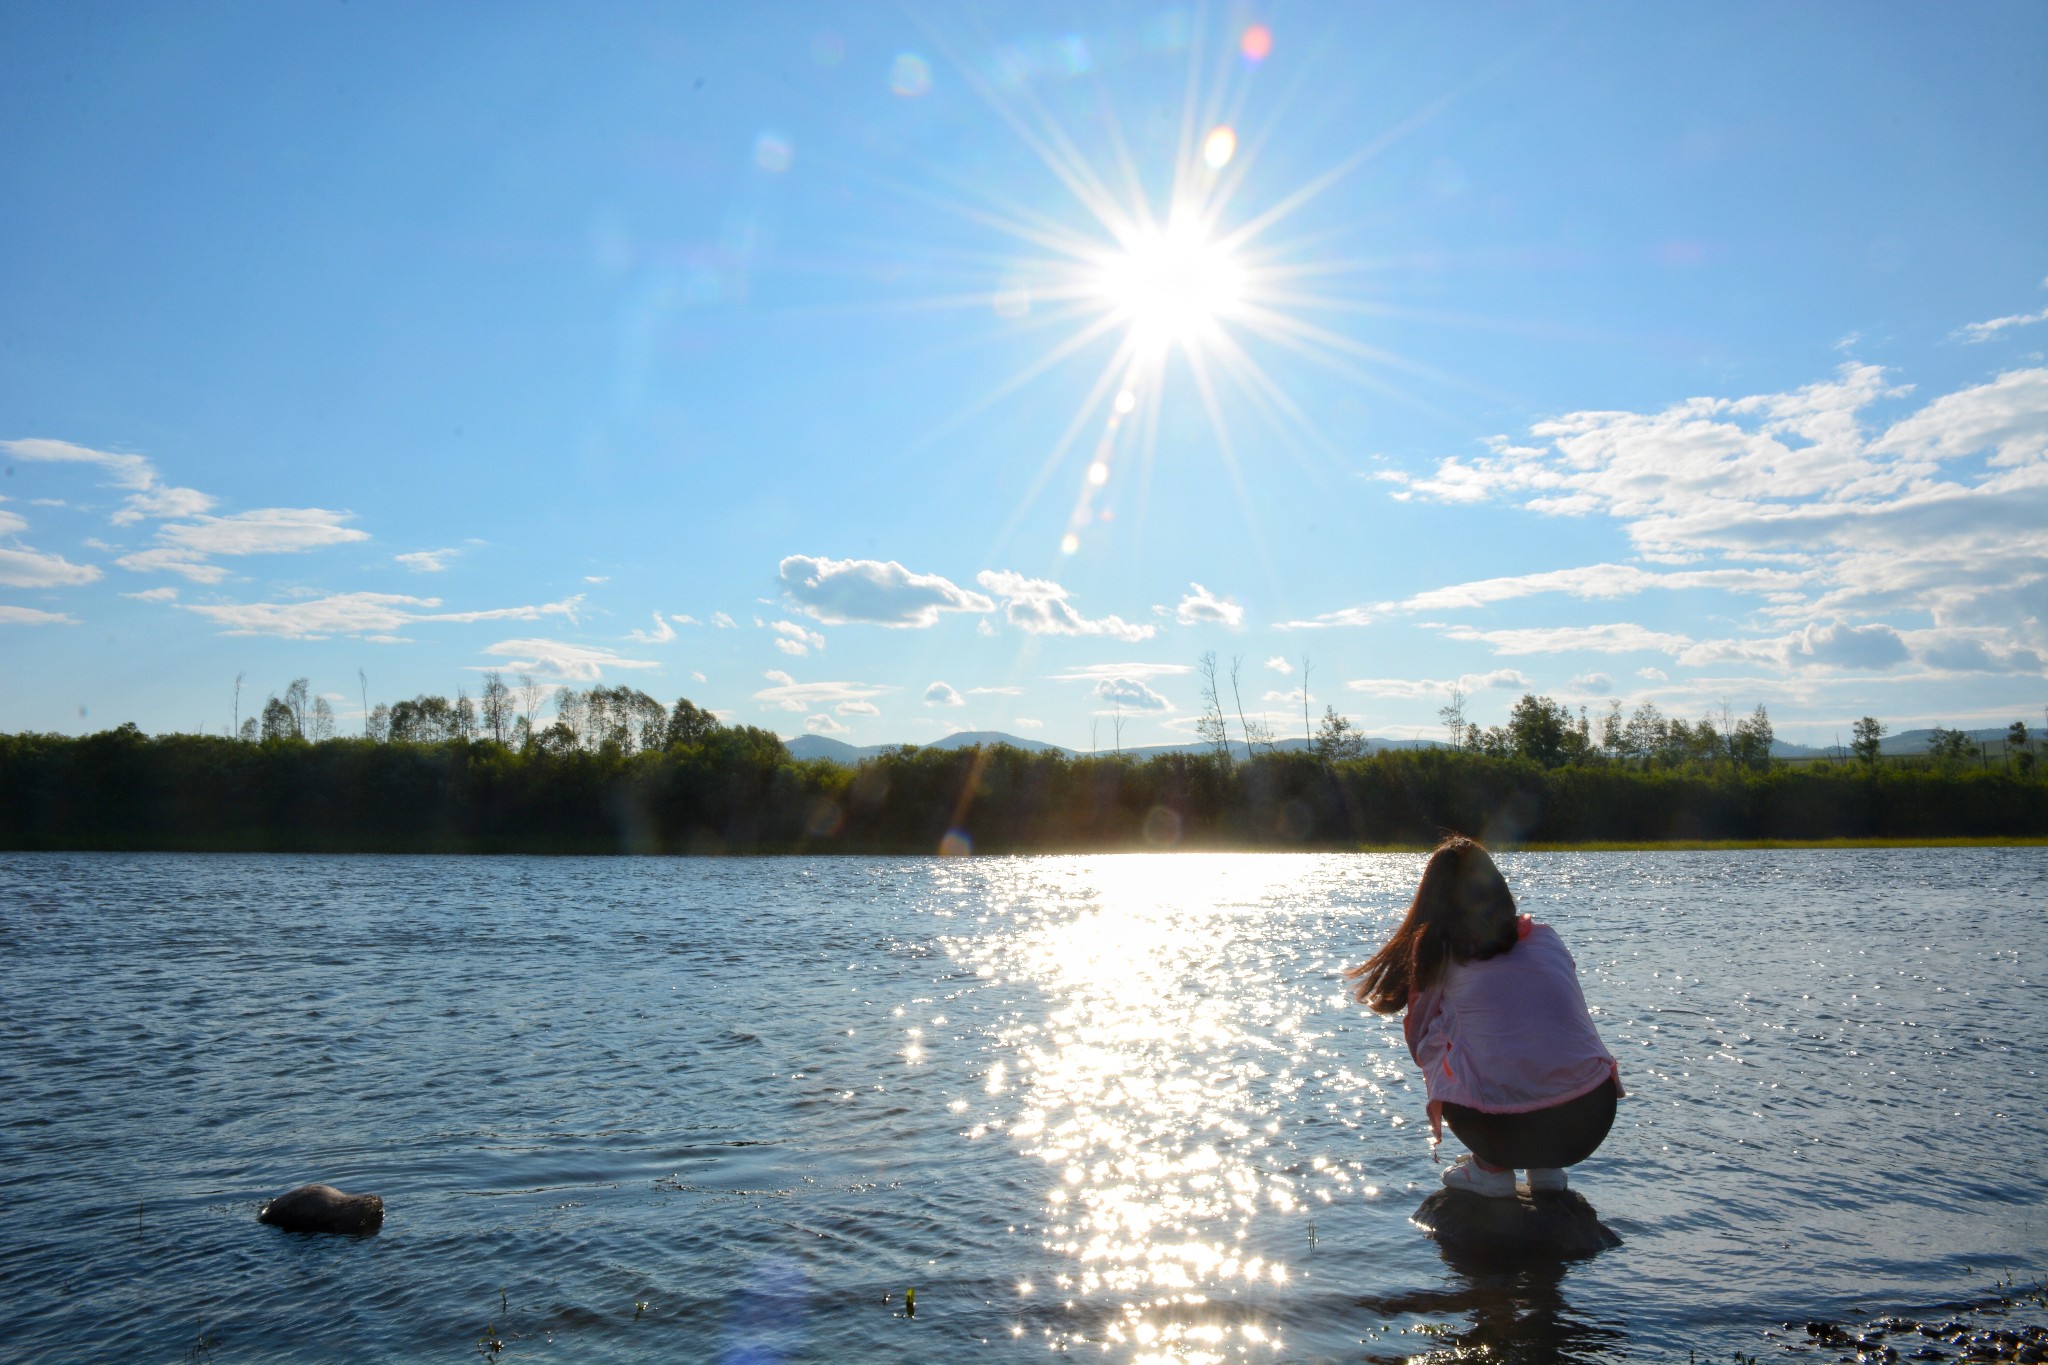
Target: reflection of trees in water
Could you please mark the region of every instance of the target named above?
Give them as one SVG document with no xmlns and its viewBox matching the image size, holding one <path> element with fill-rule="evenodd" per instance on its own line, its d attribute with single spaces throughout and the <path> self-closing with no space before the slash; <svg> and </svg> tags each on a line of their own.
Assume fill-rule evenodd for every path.
<svg viewBox="0 0 2048 1365">
<path fill-rule="evenodd" d="M 1547 1258 L 1509 1267 L 1459 1255 L 1439 1245 L 1454 1280 L 1449 1287 L 1389 1297 L 1360 1299 L 1361 1308 L 1390 1319 L 1419 1316 L 1471 1316 L 1470 1328 L 1442 1333 L 1437 1348 L 1421 1355 L 1367 1353 L 1368 1362 L 1483 1360 L 1493 1362 L 1526 1363 L 1612 1359 L 1626 1347 L 1626 1334 L 1617 1326 L 1599 1323 L 1574 1312 L 1562 1289 L 1569 1263 Z"/>
</svg>

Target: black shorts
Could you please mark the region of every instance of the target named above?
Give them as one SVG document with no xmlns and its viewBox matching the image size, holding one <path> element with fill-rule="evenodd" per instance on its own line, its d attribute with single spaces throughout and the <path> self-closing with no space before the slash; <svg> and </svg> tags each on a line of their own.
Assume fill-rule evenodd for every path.
<svg viewBox="0 0 2048 1365">
<path fill-rule="evenodd" d="M 1594 1153 L 1611 1129 L 1616 1112 L 1618 1088 L 1612 1076 L 1589 1093 L 1549 1108 L 1513 1114 L 1488 1113 L 1446 1101 L 1442 1114 L 1453 1132 L 1481 1161 L 1498 1168 L 1561 1168 L 1576 1165 Z"/>
</svg>

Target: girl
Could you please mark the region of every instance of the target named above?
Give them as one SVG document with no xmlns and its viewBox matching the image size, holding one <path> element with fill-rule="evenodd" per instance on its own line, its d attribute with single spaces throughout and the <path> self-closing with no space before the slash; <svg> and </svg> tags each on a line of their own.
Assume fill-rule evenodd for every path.
<svg viewBox="0 0 2048 1365">
<path fill-rule="evenodd" d="M 1564 1168 L 1579 1163 L 1598 1147 L 1612 1125 L 1621 1088 L 1617 1064 L 1596 1033 L 1577 979 L 1575 962 L 1554 930 L 1521 915 L 1499 870 L 1479 843 L 1453 834 L 1432 851 L 1406 916 L 1390 940 L 1364 964 L 1349 970 L 1357 999 L 1380 1014 L 1405 1009 L 1404 1032 L 1411 1054 L 1424 1071 L 1433 1144 L 1445 1120 L 1472 1154 L 1445 1170 L 1444 1186 L 1498 1199 L 1516 1197 L 1515 1169 L 1527 1169 L 1531 1193 L 1566 1189 Z"/>
</svg>

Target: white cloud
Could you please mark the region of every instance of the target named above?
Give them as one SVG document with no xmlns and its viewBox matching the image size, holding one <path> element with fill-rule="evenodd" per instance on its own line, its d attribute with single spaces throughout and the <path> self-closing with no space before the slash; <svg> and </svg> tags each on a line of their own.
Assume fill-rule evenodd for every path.
<svg viewBox="0 0 2048 1365">
<path fill-rule="evenodd" d="M 850 733 L 850 727 L 840 723 L 827 714 L 819 713 L 807 716 L 804 722 L 804 727 L 807 732 L 815 734 L 841 734 Z"/>
<path fill-rule="evenodd" d="M 1935 398 L 1875 432 L 1864 416 L 1875 404 L 1908 396 L 1876 366 L 1851 363 L 1827 380 L 1797 390 L 1730 399 L 1694 398 L 1654 413 L 1578 411 L 1531 428 L 1544 445 L 1493 443 L 1490 455 L 1475 461 L 1450 460 L 1408 486 L 1423 495 L 1513 501 L 1540 515 L 1604 516 L 1620 523 L 1644 562 L 1691 564 L 1675 583 L 1760 593 L 1766 616 L 1788 625 L 1827 620 L 1845 628 L 1923 612 L 1940 628 L 2000 626 L 2012 646 L 2048 647 L 2048 611 L 2015 607 L 2048 596 L 2048 368 L 2020 369 Z M 1590 593 L 1653 585 L 1629 571 L 1595 567 L 1578 577 L 1495 581 L 1425 595 L 1424 603 L 1448 607 L 1450 594 L 1497 600 L 1532 589 Z M 1798 667 L 1814 665 L 1820 655 L 1780 651 Z M 1769 565 L 1789 565 L 1791 576 L 1772 577 Z M 1697 576 L 1748 573 L 1748 579 Z"/>
<path fill-rule="evenodd" d="M 595 585 L 600 585 L 610 581 L 610 575 L 587 575 L 582 578 L 585 583 Z"/>
<path fill-rule="evenodd" d="M 1574 692 L 1607 694 L 1614 690 L 1612 676 L 1602 672 L 1592 672 L 1573 676 L 1568 685 Z"/>
<path fill-rule="evenodd" d="M 688 626 L 700 624 L 696 618 L 687 614 L 676 614 L 672 613 L 669 618 L 675 625 Z"/>
<path fill-rule="evenodd" d="M 1232 600 L 1218 598 L 1201 584 L 1190 582 L 1190 593 L 1183 596 L 1174 613 L 1176 621 L 1181 625 L 1220 624 L 1234 628 L 1242 625 L 1244 609 Z"/>
<path fill-rule="evenodd" d="M 1483 630 L 1467 627 L 1445 627 L 1443 634 L 1453 640 L 1488 644 L 1495 653 L 1508 656 L 1571 652 L 1623 653 L 1650 650 L 1676 655 L 1694 643 L 1688 636 L 1656 631 L 1626 622 L 1584 626 L 1548 627 Z"/>
<path fill-rule="evenodd" d="M 129 496 L 121 508 L 111 515 L 110 520 L 115 525 L 133 524 L 146 518 L 191 518 L 210 512 L 218 501 L 212 496 L 191 488 L 157 485 Z"/>
<path fill-rule="evenodd" d="M 1669 676 L 1664 670 L 1653 667 L 1644 667 L 1636 670 L 1635 676 L 1644 680 L 1654 682 L 1665 682 L 1669 680 Z"/>
<path fill-rule="evenodd" d="M 1152 638 L 1157 632 L 1156 626 L 1132 624 L 1114 615 L 1096 619 L 1085 618 L 1070 604 L 1068 591 L 1053 581 L 1032 578 L 1010 571 L 987 571 L 978 574 L 976 582 L 1003 600 L 1005 620 L 1030 634 L 1089 636 L 1101 635 L 1134 642 Z"/>
<path fill-rule="evenodd" d="M 1074 666 L 1060 673 L 1049 675 L 1054 681 L 1094 681 L 1114 677 L 1149 678 L 1190 674 L 1193 666 L 1182 664 L 1134 662 L 1124 662 Z"/>
<path fill-rule="evenodd" d="M 228 575 L 225 568 L 207 562 L 195 552 L 169 549 L 151 549 L 120 556 L 115 563 L 134 572 L 170 572 L 179 574 L 194 582 L 209 584 L 219 583 Z"/>
<path fill-rule="evenodd" d="M 1276 655 L 1268 659 L 1263 666 L 1284 676 L 1292 675 L 1293 667 L 1290 661 L 1283 656 Z"/>
<path fill-rule="evenodd" d="M 804 657 L 814 649 L 823 651 L 826 641 L 822 634 L 808 629 L 798 623 L 782 620 L 767 627 L 776 633 L 775 645 L 779 650 L 794 657 Z"/>
<path fill-rule="evenodd" d="M 1012 725 L 1019 729 L 1026 730 L 1034 730 L 1043 728 L 1045 722 L 1040 719 L 1020 716 L 1013 719 Z"/>
<path fill-rule="evenodd" d="M 27 607 L 0 604 L 0 625 L 78 624 L 74 618 L 66 614 Z"/>
<path fill-rule="evenodd" d="M 17 587 L 40 588 L 71 586 L 92 582 L 102 577 L 102 571 L 95 566 L 72 563 L 60 555 L 27 548 L 0 547 L 0 584 Z"/>
<path fill-rule="evenodd" d="M 862 701 L 885 693 L 888 688 L 863 684 L 832 681 L 800 684 L 788 673 L 778 670 L 770 670 L 763 675 L 774 685 L 751 694 L 765 708 L 776 707 L 794 713 L 801 713 L 817 706 L 846 701 Z"/>
<path fill-rule="evenodd" d="M 780 561 L 779 574 L 782 591 L 798 611 L 828 624 L 866 623 L 896 628 L 925 628 L 936 624 L 944 612 L 984 613 L 994 610 L 994 603 L 982 595 L 961 588 L 939 575 L 913 573 L 895 561 L 839 560 L 793 554 Z"/>
<path fill-rule="evenodd" d="M 402 553 L 394 556 L 395 561 L 414 572 L 423 573 L 436 573 L 445 571 L 451 561 L 462 553 L 460 549 L 439 549 Z"/>
<path fill-rule="evenodd" d="M 1954 334 L 1957 338 L 1968 342 L 1979 343 L 1990 340 L 1999 331 L 2048 321 L 2048 308 L 2033 313 L 2004 316 L 1986 321 L 1965 324 Z"/>
<path fill-rule="evenodd" d="M 1166 698 L 1138 679 L 1125 677 L 1100 679 L 1093 690 L 1093 694 L 1106 704 L 1128 710 L 1162 712 L 1172 710 L 1173 706 Z"/>
<path fill-rule="evenodd" d="M 715 611 L 711 619 L 714 626 L 720 629 L 734 628 L 737 624 L 732 617 L 723 611 Z"/>
<path fill-rule="evenodd" d="M 149 461 L 142 456 L 101 451 L 64 441 L 37 438 L 0 441 L 0 447 L 18 460 L 32 462 L 85 463 L 107 471 L 110 483 L 118 487 L 143 490 L 156 486 L 157 477 Z"/>
<path fill-rule="evenodd" d="M 1903 637 L 1893 627 L 1880 623 L 1858 626 L 1833 623 L 1826 625 L 1810 624 L 1798 632 L 1762 640 L 1717 640 L 1700 642 L 1679 653 L 1680 662 L 1694 666 L 1730 662 L 1764 663 L 1790 671 L 1808 666 L 1865 671 L 1891 668 L 1907 662 L 1910 656 Z"/>
<path fill-rule="evenodd" d="M 659 667 L 656 662 L 626 658 L 609 648 L 536 638 L 500 641 L 483 650 L 484 654 L 509 660 L 503 667 L 567 681 L 596 681 L 602 678 L 606 669 L 646 669 Z"/>
<path fill-rule="evenodd" d="M 1532 685 L 1526 675 L 1515 669 L 1499 669 L 1481 674 L 1466 674 L 1450 680 L 1366 678 L 1346 681 L 1345 688 L 1380 697 L 1413 700 L 1447 698 L 1454 686 L 1469 693 L 1485 690 L 1528 690 Z"/>
<path fill-rule="evenodd" d="M 654 625 L 652 631 L 636 629 L 628 633 L 628 639 L 634 643 L 645 644 L 660 644 L 672 642 L 677 638 L 676 632 L 671 624 L 658 612 L 653 612 L 652 616 Z"/>
<path fill-rule="evenodd" d="M 989 687 L 973 687 L 965 689 L 966 695 L 991 695 L 1010 696 L 1023 695 L 1024 689 L 1020 686 L 991 686 Z"/>
<path fill-rule="evenodd" d="M 1473 581 L 1426 591 L 1400 601 L 1377 604 L 1378 612 L 1407 612 L 1475 608 L 1543 593 L 1559 593 L 1582 599 L 1611 600 L 1653 589 L 1675 590 L 1708 589 L 1772 595 L 1780 600 L 1797 600 L 1796 590 L 1813 579 L 1810 572 L 1760 568 L 1735 568 L 1657 573 L 1629 565 L 1605 563 L 1594 565 Z"/>
<path fill-rule="evenodd" d="M 836 713 L 843 716 L 858 715 L 877 716 L 881 713 L 879 707 L 868 701 L 843 701 L 833 707 Z"/>
<path fill-rule="evenodd" d="M 933 681 L 925 691 L 922 699 L 925 705 L 956 707 L 965 705 L 965 699 L 954 687 L 943 681 Z"/>
<path fill-rule="evenodd" d="M 221 517 L 203 516 L 159 526 L 156 539 L 168 548 L 205 556 L 287 553 L 366 540 L 369 533 L 342 524 L 352 518 L 352 513 L 316 508 L 266 508 Z"/>
<path fill-rule="evenodd" d="M 172 602 L 178 598 L 179 592 L 178 588 L 166 586 L 119 594 L 124 598 L 155 603 Z"/>
<path fill-rule="evenodd" d="M 1320 615 L 1310 619 L 1289 621 L 1277 623 L 1274 628 L 1282 630 L 1309 629 L 1321 629 L 1335 627 L 1362 627 L 1372 623 L 1374 617 L 1363 608 L 1354 607 Z"/>
<path fill-rule="evenodd" d="M 199 614 L 226 628 L 229 635 L 274 635 L 288 638 L 311 639 L 337 635 L 385 636 L 413 623 L 432 622 L 465 624 L 496 620 L 533 620 L 556 614 L 574 620 L 580 596 L 556 603 L 462 612 L 439 612 L 440 599 L 358 591 L 292 602 L 222 603 L 177 603 L 179 609 Z"/>
<path fill-rule="evenodd" d="M 165 485 L 149 460 L 139 455 L 102 451 L 68 442 L 44 439 L 0 440 L 0 448 L 22 461 L 88 464 L 105 471 L 107 484 L 132 491 L 109 520 L 122 526 L 147 518 L 182 518 L 205 514 L 217 503 L 215 498 L 198 490 Z"/>
</svg>

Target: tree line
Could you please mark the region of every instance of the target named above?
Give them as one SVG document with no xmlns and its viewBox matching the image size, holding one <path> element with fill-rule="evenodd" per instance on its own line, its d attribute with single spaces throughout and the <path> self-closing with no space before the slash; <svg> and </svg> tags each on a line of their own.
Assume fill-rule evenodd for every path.
<svg viewBox="0 0 2048 1365">
<path fill-rule="evenodd" d="M 518 703 L 499 740 L 484 705 L 401 703 L 390 707 L 384 738 L 274 734 L 255 743 L 197 735 L 147 736 L 131 725 L 87 736 L 0 734 L 0 845 L 15 848 L 594 853 L 1039 851 L 1166 848 L 1327 848 L 1430 844 L 1445 827 L 1477 833 L 1497 843 L 2048 836 L 2048 784 L 2031 774 L 1970 766 L 1760 765 L 1713 759 L 1549 761 L 1571 749 L 1576 723 L 1554 730 L 1556 704 L 1518 707 L 1500 745 L 1354 753 L 1254 749 L 1246 759 L 1214 750 L 1133 758 L 992 747 L 892 750 L 854 766 L 794 759 L 771 731 L 725 724 L 685 699 L 667 709 L 631 689 L 594 687 L 556 702 L 556 718 L 540 727 Z"/>
</svg>

